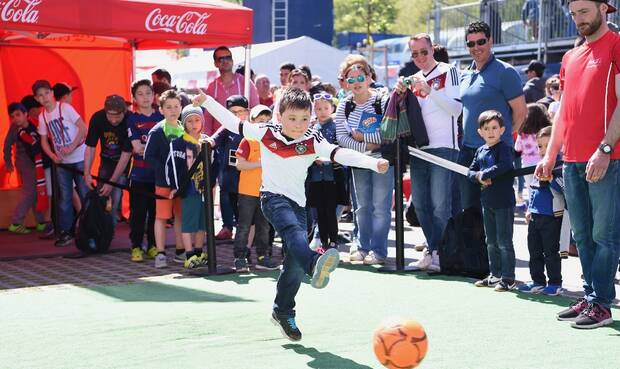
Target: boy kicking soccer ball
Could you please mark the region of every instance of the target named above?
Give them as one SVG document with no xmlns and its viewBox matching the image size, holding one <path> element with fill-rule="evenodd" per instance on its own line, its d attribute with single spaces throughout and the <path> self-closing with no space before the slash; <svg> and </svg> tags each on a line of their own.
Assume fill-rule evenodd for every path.
<svg viewBox="0 0 620 369">
<path fill-rule="evenodd" d="M 306 201 L 304 184 L 308 169 L 318 157 L 331 159 L 344 165 L 370 169 L 384 174 L 390 166 L 387 160 L 374 158 L 329 143 L 314 127 L 310 128 L 312 100 L 308 93 L 297 88 L 289 88 L 280 99 L 277 123 L 249 124 L 242 122 L 211 97 L 203 94 L 196 97 L 194 103 L 203 105 L 226 129 L 250 139 L 254 139 L 260 142 L 262 172 L 261 205 L 264 215 L 283 239 L 286 251 L 282 269 L 277 284 L 277 291 L 272 316 L 272 320 L 289 340 L 296 341 L 301 339 L 302 335 L 295 322 L 295 298 L 305 274 L 311 276 L 311 285 L 315 288 L 323 288 L 328 284 L 331 272 L 335 270 L 339 262 L 339 252 L 333 248 L 321 255 L 310 249 L 307 238 L 305 205 Z"/>
</svg>

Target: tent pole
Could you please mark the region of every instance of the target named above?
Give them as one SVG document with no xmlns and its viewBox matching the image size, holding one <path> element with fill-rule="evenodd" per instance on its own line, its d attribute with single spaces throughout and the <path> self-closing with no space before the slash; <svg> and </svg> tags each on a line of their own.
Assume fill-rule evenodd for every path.
<svg viewBox="0 0 620 369">
<path fill-rule="evenodd" d="M 251 66 L 251 46 L 252 45 L 248 44 L 244 46 L 245 50 L 245 61 L 244 66 L 245 64 L 244 83 L 244 95 L 248 101 L 249 103 L 250 99 L 250 88 Z"/>
<path fill-rule="evenodd" d="M 135 41 L 131 41 L 130 43 L 131 47 L 132 61 L 132 82 L 136 80 L 136 59 L 137 61 L 136 54 L 136 50 Z"/>
</svg>

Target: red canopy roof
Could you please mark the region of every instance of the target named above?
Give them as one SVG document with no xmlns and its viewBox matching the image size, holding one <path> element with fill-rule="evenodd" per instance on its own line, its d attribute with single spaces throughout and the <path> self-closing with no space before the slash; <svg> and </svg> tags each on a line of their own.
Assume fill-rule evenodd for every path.
<svg viewBox="0 0 620 369">
<path fill-rule="evenodd" d="M 28 33 L 44 39 L 49 33 L 66 34 L 81 34 L 114 37 L 129 41 L 138 49 L 184 48 L 195 47 L 215 47 L 221 45 L 233 46 L 252 43 L 252 10 L 241 6 L 219 0 L 5 0 L 0 2 L 0 37 L 4 39 L 16 33 Z"/>
</svg>

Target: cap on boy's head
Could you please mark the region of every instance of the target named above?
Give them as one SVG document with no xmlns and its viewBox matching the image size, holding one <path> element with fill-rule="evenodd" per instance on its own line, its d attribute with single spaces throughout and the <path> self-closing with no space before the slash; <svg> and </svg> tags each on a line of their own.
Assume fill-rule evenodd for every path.
<svg viewBox="0 0 620 369">
<path fill-rule="evenodd" d="M 52 88 L 54 95 L 55 99 L 57 100 L 77 89 L 79 87 L 72 87 L 68 85 L 69 84 L 62 82 L 60 82 L 55 84 Z"/>
<path fill-rule="evenodd" d="M 194 106 L 190 104 L 184 107 L 181 114 L 181 121 L 185 124 L 186 119 L 193 115 L 196 115 L 200 117 L 202 123 L 204 124 L 204 117 L 202 109 L 198 106 Z"/>
<path fill-rule="evenodd" d="M 528 73 L 526 72 L 534 71 L 537 75 L 542 76 L 544 72 L 545 68 L 545 64 L 541 62 L 536 60 L 532 60 L 528 65 L 526 68 L 523 68 L 523 72 Z"/>
<path fill-rule="evenodd" d="M 36 100 L 33 95 L 25 95 L 21 100 L 21 105 L 22 103 L 25 107 L 25 108 L 29 110 L 33 108 L 39 108 L 43 106 L 37 101 Z"/>
<path fill-rule="evenodd" d="M 263 114 L 267 114 L 272 117 L 272 112 L 270 108 L 264 105 L 260 104 L 252 108 L 250 112 L 250 119 L 252 120 L 256 119 L 259 115 Z"/>
<path fill-rule="evenodd" d="M 28 112 L 26 108 L 22 103 L 14 102 L 10 104 L 9 104 L 7 109 L 9 114 L 11 114 L 15 111 L 20 110 L 24 113 Z"/>
<path fill-rule="evenodd" d="M 123 97 L 122 97 L 118 95 L 111 95 L 107 97 L 106 98 L 104 105 L 104 110 L 107 112 L 124 113 L 127 109 L 127 105 Z"/>
<path fill-rule="evenodd" d="M 248 101 L 244 96 L 240 95 L 232 95 L 227 98 L 226 103 L 226 108 L 229 109 L 232 107 L 242 107 L 246 109 L 250 108 L 249 107 Z"/>
<path fill-rule="evenodd" d="M 52 88 L 50 83 L 46 80 L 36 80 L 32 86 L 32 91 L 35 96 L 37 92 L 40 88 L 45 88 L 51 90 Z"/>
</svg>

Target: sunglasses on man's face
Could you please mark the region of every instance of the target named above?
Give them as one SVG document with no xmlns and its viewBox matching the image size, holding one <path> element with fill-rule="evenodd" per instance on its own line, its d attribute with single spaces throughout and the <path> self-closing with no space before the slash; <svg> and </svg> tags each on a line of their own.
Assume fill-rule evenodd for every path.
<svg viewBox="0 0 620 369">
<path fill-rule="evenodd" d="M 227 55 L 229 56 L 223 56 L 216 58 L 217 61 L 221 63 L 227 61 L 232 61 L 232 59 L 233 59 L 231 55 Z"/>
<path fill-rule="evenodd" d="M 482 38 L 475 41 L 470 41 L 466 42 L 466 46 L 469 48 L 473 48 L 476 45 L 482 46 L 486 44 L 488 40 L 486 38 Z"/>
<path fill-rule="evenodd" d="M 317 93 L 313 95 L 313 101 L 321 100 L 321 99 L 325 100 L 330 101 L 334 98 L 333 97 L 331 94 L 325 93 Z"/>
<path fill-rule="evenodd" d="M 360 82 L 360 83 L 365 81 L 366 79 L 365 74 L 364 76 L 363 74 L 356 77 L 350 77 L 346 80 L 348 84 L 352 84 L 356 82 Z"/>
<path fill-rule="evenodd" d="M 411 55 L 412 59 L 415 59 L 419 57 L 420 56 L 427 56 L 429 55 L 429 51 L 427 49 L 423 49 L 419 51 L 421 52 L 412 52 Z"/>
</svg>

